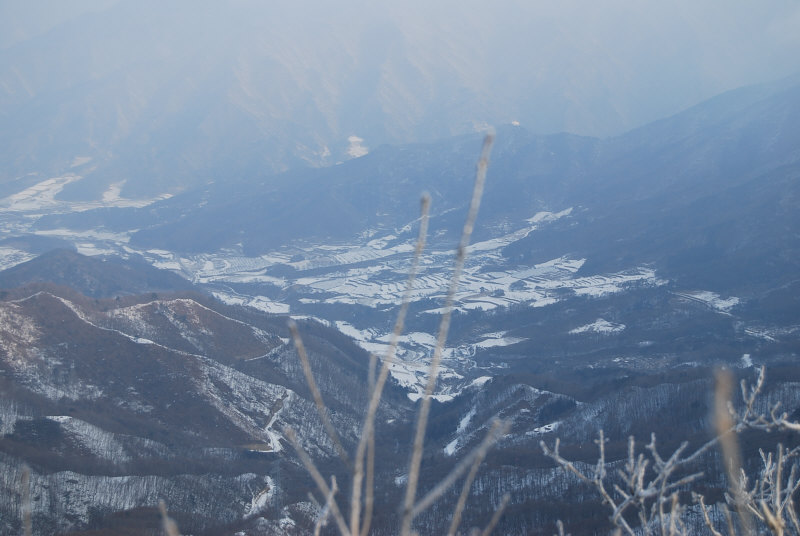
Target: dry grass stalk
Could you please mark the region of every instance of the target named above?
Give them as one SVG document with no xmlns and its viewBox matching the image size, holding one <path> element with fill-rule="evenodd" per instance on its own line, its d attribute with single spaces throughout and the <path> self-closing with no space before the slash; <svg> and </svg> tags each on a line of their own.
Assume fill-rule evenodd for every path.
<svg viewBox="0 0 800 536">
<path fill-rule="evenodd" d="M 373 451 L 372 460 L 372 468 L 368 468 L 368 472 L 374 471 L 374 428 L 377 411 L 385 384 L 388 378 L 390 367 L 394 360 L 400 337 L 404 328 L 405 319 L 409 308 L 415 280 L 418 272 L 420 259 L 426 243 L 429 222 L 430 196 L 424 193 L 420 202 L 420 225 L 411 266 L 399 310 L 392 333 L 389 346 L 371 393 L 370 400 L 365 417 L 360 439 L 356 449 L 351 504 L 351 527 L 358 528 L 360 512 L 361 481 L 363 477 L 363 467 L 365 452 L 371 447 Z M 365 515 L 364 524 L 367 528 L 371 523 L 371 506 L 375 483 L 367 485 L 367 496 L 369 505 L 369 516 Z"/>
<path fill-rule="evenodd" d="M 415 503 L 425 432 L 433 393 L 449 328 L 453 305 L 484 187 L 489 156 L 495 136 L 491 132 L 485 138 L 477 168 L 476 177 L 467 217 L 457 249 L 454 272 L 449 286 L 436 344 L 428 373 L 428 379 L 418 415 L 403 512 L 401 534 L 409 534 L 413 519 L 432 504 L 471 467 L 454 516 L 460 518 L 469 489 L 479 466 L 488 451 L 508 430 L 508 424 L 500 421 L 494 423 L 481 444 L 458 464 L 444 479 L 419 501 Z M 370 399 L 352 466 L 353 480 L 349 526 L 342 516 L 329 487 L 291 429 L 284 430 L 321 493 L 329 499 L 330 509 L 342 535 L 366 536 L 370 528 L 374 503 L 374 473 L 375 455 L 374 434 L 377 411 L 404 326 L 420 258 L 426 242 L 429 214 L 430 198 L 426 194 L 421 201 L 420 228 L 408 280 L 386 355 L 376 378 L 374 378 L 375 362 L 372 355 L 368 376 Z M 330 421 L 327 410 L 314 380 L 305 350 L 295 324 L 291 322 L 290 327 L 306 377 L 322 420 L 342 459 L 347 460 L 346 454 Z M 503 503 L 484 533 L 488 534 L 497 522 L 508 500 L 506 496 Z M 366 487 L 363 517 L 361 511 L 362 491 Z"/>
<path fill-rule="evenodd" d="M 727 502 L 737 509 L 737 521 L 723 504 L 721 510 L 726 519 L 728 534 L 732 536 L 738 533 L 749 535 L 755 533 L 754 518 L 760 521 L 774 535 L 784 535 L 790 523 L 796 534 L 800 534 L 794 502 L 794 495 L 800 487 L 800 468 L 793 462 L 788 477 L 784 478 L 787 461 L 800 456 L 800 447 L 789 450 L 779 445 L 775 456 L 761 452 L 763 466 L 751 488 L 742 466 L 736 434 L 746 429 L 771 430 L 800 430 L 800 424 L 789 421 L 786 413 L 779 413 L 777 404 L 767 416 L 756 411 L 756 400 L 764 388 L 765 372 L 762 367 L 755 383 L 749 387 L 745 381 L 740 382 L 744 408 L 737 412 L 730 400 L 733 383 L 730 374 L 718 373 L 715 395 L 714 419 L 716 436 L 689 454 L 685 442 L 666 460 L 657 451 L 654 434 L 646 447 L 650 458 L 635 454 L 633 438 L 629 439 L 628 462 L 619 473 L 624 485 L 614 485 L 611 491 L 606 486 L 605 438 L 600 430 L 598 463 L 592 471 L 583 472 L 560 455 L 558 438 L 552 450 L 542 441 L 542 451 L 559 465 L 593 486 L 612 511 L 610 519 L 618 532 L 632 536 L 636 534 L 684 535 L 690 533 L 682 521 L 685 508 L 680 502 L 678 494 L 703 474 L 699 473 L 677 476 L 717 444 L 722 450 L 730 491 L 726 495 Z M 693 492 L 693 499 L 699 506 L 705 523 L 713 536 L 723 536 L 715 526 L 704 496 Z M 622 514 L 633 509 L 640 525 L 634 529 Z"/>
<path fill-rule="evenodd" d="M 326 501 L 324 507 L 320 508 L 321 512 L 315 524 L 314 536 L 319 536 L 321 529 L 328 524 L 327 523 L 334 497 L 338 490 L 337 482 L 335 476 L 331 476 L 330 494 L 326 497 Z"/>
<path fill-rule="evenodd" d="M 421 499 L 415 504 L 411 511 L 411 518 L 412 520 L 428 508 L 452 486 L 458 478 L 462 476 L 477 458 L 483 459 L 491 448 L 496 444 L 498 440 L 508 433 L 509 425 L 506 421 L 495 420 L 492 424 L 483 441 L 468 455 L 461 460 L 450 472 L 447 476 L 440 481 Z"/>
<path fill-rule="evenodd" d="M 401 534 L 405 536 L 410 533 L 414 506 L 424 446 L 424 442 L 432 397 L 437 379 L 442 356 L 449 329 L 454 302 L 465 260 L 469 243 L 479 209 L 484 187 L 489 158 L 494 140 L 494 133 L 492 132 L 485 137 L 477 167 L 477 171 L 470 204 L 460 241 L 457 248 L 455 264 L 442 315 L 436 344 L 430 366 L 425 392 L 422 398 L 418 415 L 403 510 L 403 518 L 401 524 Z"/>
<path fill-rule="evenodd" d="M 366 535 L 370 527 L 374 500 L 374 464 L 375 460 L 374 427 L 377 410 L 402 331 L 409 306 L 411 294 L 419 265 L 419 261 L 426 242 L 429 217 L 430 198 L 426 193 L 421 200 L 420 228 L 415 248 L 411 267 L 398 316 L 393 330 L 389 348 L 377 377 L 374 379 L 375 357 L 371 354 L 368 376 L 370 399 L 359 443 L 357 447 L 353 469 L 353 496 L 351 502 L 350 529 L 342 519 L 336 519 L 342 534 L 361 534 Z M 327 418 L 327 411 L 314 381 L 302 340 L 295 325 L 292 321 L 290 329 L 294 326 L 292 333 L 303 367 L 306 378 L 311 386 L 312 393 L 316 391 L 315 401 L 324 423 Z M 318 486 L 325 493 L 324 489 L 319 482 L 321 476 L 312 461 L 300 446 L 293 431 L 287 430 L 291 435 L 292 442 Z M 362 481 L 364 474 L 365 456 L 367 465 L 366 474 L 366 489 L 364 520 L 363 526 L 359 529 Z M 331 507 L 334 512 L 339 512 L 338 507 L 334 501 Z M 319 477 L 314 476 L 315 472 Z"/>
<path fill-rule="evenodd" d="M 284 429 L 284 435 L 289 439 L 309 474 L 315 482 L 319 490 L 326 498 L 333 496 L 331 489 L 322 476 L 311 458 L 302 446 L 297 438 L 296 433 L 292 429 L 288 427 Z M 330 510 L 333 515 L 342 536 L 350 536 L 351 533 L 334 498 L 330 500 Z"/>
<path fill-rule="evenodd" d="M 496 526 L 505 510 L 510 500 L 510 496 L 507 492 L 503 497 L 500 504 L 496 509 L 489 523 L 486 527 L 481 533 L 481 536 L 489 536 L 492 532 Z"/>
<path fill-rule="evenodd" d="M 477 457 L 477 455 L 470 468 L 470 470 L 464 482 L 455 508 L 453 514 L 451 523 L 448 530 L 448 536 L 455 536 L 458 527 L 460 523 L 463 511 L 465 507 L 467 498 L 473 482 L 477 474 L 479 467 L 483 460 L 484 456 Z"/>
<path fill-rule="evenodd" d="M 370 431 L 367 443 L 367 463 L 365 489 L 366 487 L 365 507 L 360 536 L 367 536 L 371 525 L 374 505 L 374 478 L 375 456 L 375 434 L 373 425 Z M 375 373 L 377 358 L 374 354 L 370 354 L 370 365 L 368 375 L 368 380 L 370 397 L 374 396 L 376 379 Z"/>
<path fill-rule="evenodd" d="M 365 503 L 364 522 L 361 528 L 361 536 L 367 536 L 371 525 L 374 505 L 374 480 L 375 452 L 374 427 L 370 434 L 367 451 L 366 492 Z"/>
<path fill-rule="evenodd" d="M 741 486 L 736 485 L 742 469 L 740 448 L 735 436 L 727 432 L 735 427 L 730 404 L 733 387 L 733 380 L 730 371 L 724 370 L 719 370 L 716 375 L 716 385 L 714 401 L 714 422 L 717 435 L 720 439 L 720 445 L 723 456 L 723 462 L 728 478 L 729 488 L 733 494 L 739 520 L 743 531 L 747 534 L 751 534 L 753 529 L 751 517 L 751 513 L 745 507 L 745 501 L 741 491 Z"/>
<path fill-rule="evenodd" d="M 168 516 L 166 506 L 164 501 L 160 499 L 159 504 L 159 509 L 161 514 L 163 531 L 166 536 L 180 536 L 180 532 L 176 523 L 173 519 Z"/>
<path fill-rule="evenodd" d="M 350 460 L 342 444 L 336 431 L 331 422 L 327 408 L 322 399 L 322 396 L 314 379 L 309 360 L 303 343 L 294 320 L 289 320 L 288 324 L 302 367 L 306 380 L 315 402 L 316 407 L 322 421 L 324 427 L 335 447 L 337 452 L 346 465 L 350 468 Z"/>
</svg>

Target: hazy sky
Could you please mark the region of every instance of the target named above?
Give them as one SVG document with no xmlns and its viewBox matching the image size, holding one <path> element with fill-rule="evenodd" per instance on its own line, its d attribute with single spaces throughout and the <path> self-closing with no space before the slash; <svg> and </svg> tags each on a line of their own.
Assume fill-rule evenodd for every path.
<svg viewBox="0 0 800 536">
<path fill-rule="evenodd" d="M 199 54 L 222 55 L 234 63 L 249 55 L 289 65 L 296 83 L 310 85 L 313 77 L 324 83 L 313 98 L 335 107 L 352 105 L 353 89 L 345 87 L 354 73 L 382 80 L 376 91 L 424 91 L 431 95 L 415 95 L 409 114 L 423 116 L 414 106 L 428 106 L 438 99 L 468 98 L 476 107 L 475 119 L 519 119 L 544 123 L 533 130 L 569 130 L 589 134 L 610 134 L 678 110 L 727 89 L 774 79 L 800 71 L 800 3 L 795 0 L 558 1 L 500 0 L 492 2 L 464 1 L 316 1 L 275 2 L 250 0 L 169 2 L 94 0 L 69 1 L 0 1 L 0 47 L 6 51 L 0 67 L 16 60 L 42 61 L 27 56 L 26 44 L 51 38 L 53 47 L 71 46 L 53 35 L 77 29 L 91 42 L 90 55 L 104 47 L 122 52 L 95 68 L 112 68 L 136 62 L 164 59 L 180 69 Z M 87 57 L 69 57 L 60 52 L 68 70 Z M 104 27 L 129 24 L 130 32 L 104 32 Z M 151 44 L 134 42 L 137 35 L 157 41 Z"/>
<path fill-rule="evenodd" d="M 190 0 L 164 2 L 151 0 L 0 1 L 0 120 L 5 120 L 0 157 L 13 162 L 14 173 L 23 173 L 45 157 L 66 162 L 83 155 L 147 155 L 154 160 L 175 154 L 195 169 L 209 166 L 209 149 L 240 162 L 242 152 L 277 170 L 299 163 L 324 164 L 346 158 L 351 136 L 362 138 L 364 147 L 432 139 L 514 121 L 539 134 L 562 131 L 599 136 L 614 135 L 677 112 L 724 91 L 744 85 L 774 80 L 800 72 L 800 3 L 795 0 L 555 1 L 514 0 L 336 1 Z"/>
</svg>

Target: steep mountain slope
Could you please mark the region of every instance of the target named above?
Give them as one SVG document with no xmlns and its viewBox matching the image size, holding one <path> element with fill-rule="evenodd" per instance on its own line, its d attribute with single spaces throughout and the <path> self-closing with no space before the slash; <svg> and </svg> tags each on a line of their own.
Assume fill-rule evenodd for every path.
<svg viewBox="0 0 800 536">
<path fill-rule="evenodd" d="M 795 80 L 769 87 L 751 88 L 727 94 L 675 116 L 608 141 L 601 146 L 591 181 L 585 183 L 586 215 L 584 224 L 541 236 L 531 236 L 509 247 L 506 254 L 520 260 L 543 259 L 562 251 L 560 244 L 568 243 L 574 253 L 589 259 L 584 269 L 618 269 L 626 264 L 646 262 L 655 264 L 665 276 L 685 284 L 735 293 L 768 280 L 776 287 L 789 283 L 796 268 L 798 245 L 795 231 L 800 223 L 794 207 L 798 197 L 798 172 L 800 156 L 796 140 L 800 140 L 800 87 Z"/>
<path fill-rule="evenodd" d="M 565 253 L 553 249 L 566 242 L 572 253 L 594 259 L 600 248 L 609 250 L 605 257 L 633 250 L 645 262 L 657 262 L 656 249 L 671 254 L 689 232 L 709 233 L 733 223 L 748 228 L 768 214 L 771 218 L 745 233 L 737 229 L 733 236 L 767 237 L 770 229 L 792 226 L 791 202 L 796 192 L 792 174 L 800 157 L 797 149 L 800 88 L 795 79 L 781 84 L 732 92 L 680 114 L 617 138 L 602 140 L 565 135 L 542 137 L 530 135 L 521 128 L 510 127 L 499 130 L 481 216 L 483 236 L 495 232 L 498 226 L 512 227 L 542 210 L 558 211 L 575 206 L 572 221 L 582 224 L 551 239 L 531 234 L 527 242 L 521 240 L 522 261 Z M 150 217 L 151 228 L 135 234 L 134 244 L 184 251 L 210 251 L 240 243 L 246 252 L 263 253 L 295 239 L 349 241 L 366 229 L 398 230 L 416 217 L 416 197 L 426 189 L 432 194 L 434 214 L 446 214 L 433 222 L 435 230 L 454 229 L 457 215 L 447 216 L 451 209 L 466 205 L 478 140 L 472 136 L 433 144 L 381 149 L 357 160 L 330 169 L 294 173 L 264 182 L 242 182 L 211 187 L 199 200 L 197 193 L 172 199 L 131 214 L 129 223 L 117 223 L 114 228 L 141 226 Z M 79 224 L 81 216 L 69 219 L 43 220 L 42 225 Z M 792 236 L 777 235 L 771 241 L 792 240 Z"/>
<path fill-rule="evenodd" d="M 226 305 L 197 293 L 130 296 L 95 300 L 65 288 L 39 283 L 33 286 L 6 289 L 0 307 L 0 459 L 3 469 L 2 532 L 18 530 L 21 462 L 30 464 L 36 534 L 104 527 L 111 531 L 133 526 L 140 508 L 153 508 L 164 498 L 186 531 L 204 531 L 247 522 L 260 524 L 265 532 L 279 530 L 278 520 L 294 511 L 293 523 L 306 524 L 311 511 L 305 505 L 306 478 L 283 435 L 285 426 L 297 430 L 305 449 L 322 463 L 333 455 L 333 445 L 325 436 L 287 333 L 285 319 Z M 300 326 L 322 391 L 334 413 L 332 418 L 347 445 L 352 444 L 365 402 L 366 354 L 336 332 L 307 322 Z M 91 276 L 93 290 L 119 280 L 119 269 L 142 278 L 155 270 L 128 263 L 87 260 L 69 252 L 57 252 L 38 261 L 46 264 L 57 258 L 71 269 L 52 271 L 57 275 L 67 272 L 84 282 Z M 408 410 L 403 395 L 390 386 L 386 405 L 381 408 L 382 420 L 397 419 Z M 98 267 L 109 266 L 107 282 Z M 131 517 L 116 517 L 120 511 L 132 511 Z"/>
</svg>

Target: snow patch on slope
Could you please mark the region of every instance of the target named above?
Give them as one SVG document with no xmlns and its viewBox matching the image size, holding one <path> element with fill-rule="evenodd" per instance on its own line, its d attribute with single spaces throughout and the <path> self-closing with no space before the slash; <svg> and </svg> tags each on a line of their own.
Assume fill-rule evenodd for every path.
<svg viewBox="0 0 800 536">
<path fill-rule="evenodd" d="M 36 256 L 24 251 L 9 247 L 0 247 L 0 271 L 7 269 L 32 259 Z"/>
<path fill-rule="evenodd" d="M 676 294 L 683 297 L 703 304 L 719 312 L 729 314 L 730 310 L 740 303 L 739 297 L 722 298 L 719 294 L 709 291 L 700 290 L 698 291 L 692 291 L 676 292 Z"/>
<path fill-rule="evenodd" d="M 50 178 L 40 182 L 19 192 L 0 200 L 0 205 L 10 211 L 24 211 L 39 210 L 57 204 L 55 200 L 56 195 L 62 191 L 65 186 L 80 179 L 81 177 L 71 174 L 63 176 Z"/>
<path fill-rule="evenodd" d="M 535 224 L 544 223 L 548 223 L 570 215 L 573 210 L 573 206 L 566 209 L 556 213 L 547 211 L 543 211 L 539 212 L 532 217 L 526 220 L 527 222 Z"/>
<path fill-rule="evenodd" d="M 246 508 L 243 517 L 248 518 L 255 516 L 267 508 L 267 507 L 272 501 L 275 495 L 276 486 L 272 478 L 264 475 L 265 485 L 261 490 L 253 494 L 249 504 Z M 257 475 L 253 474 L 252 475 L 254 477 Z M 245 476 L 251 476 L 249 475 L 242 475 Z"/>
<path fill-rule="evenodd" d="M 288 314 L 290 311 L 290 305 L 285 303 L 271 300 L 263 296 L 248 296 L 227 292 L 213 291 L 212 295 L 224 303 L 230 305 L 235 305 L 251 307 L 271 314 Z"/>
<path fill-rule="evenodd" d="M 577 334 L 590 332 L 607 334 L 620 332 L 624 330 L 626 326 L 623 324 L 610 322 L 599 317 L 595 322 L 573 329 L 568 332 L 571 334 Z"/>
<path fill-rule="evenodd" d="M 81 180 L 81 176 L 70 173 L 62 176 L 49 178 L 25 189 L 0 200 L 0 207 L 13 212 L 19 212 L 31 214 L 82 212 L 93 209 L 110 207 L 121 208 L 140 208 L 171 197 L 171 194 L 164 194 L 155 198 L 137 199 L 121 198 L 120 193 L 123 182 L 114 184 L 102 195 L 102 200 L 77 202 L 56 200 L 57 195 L 69 184 Z M 76 159 L 76 167 L 87 162 Z"/>
<path fill-rule="evenodd" d="M 42 334 L 31 317 L 24 314 L 21 307 L 15 303 L 0 303 L 0 348 L 4 351 L 8 363 L 13 367 L 18 369 L 23 367 L 29 361 L 34 344 Z"/>
<path fill-rule="evenodd" d="M 282 435 L 274 429 L 279 415 L 286 406 L 298 398 L 294 392 L 282 386 L 266 383 L 210 359 L 203 358 L 203 376 L 198 380 L 198 389 L 212 405 L 238 427 L 253 437 L 268 443 L 272 452 L 284 450 L 281 442 Z M 258 423 L 264 415 L 271 417 L 265 426 Z"/>
<path fill-rule="evenodd" d="M 354 135 L 347 137 L 348 145 L 346 152 L 347 155 L 352 158 L 358 158 L 366 155 L 369 151 L 367 147 L 363 145 L 364 139 Z"/>
</svg>

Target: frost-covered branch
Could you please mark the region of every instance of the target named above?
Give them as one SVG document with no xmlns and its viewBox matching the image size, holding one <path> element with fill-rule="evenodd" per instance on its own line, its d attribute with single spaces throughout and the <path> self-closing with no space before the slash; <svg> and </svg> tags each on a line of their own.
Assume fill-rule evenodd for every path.
<svg viewBox="0 0 800 536">
<path fill-rule="evenodd" d="M 738 512 L 736 522 L 724 505 L 720 507 L 727 520 L 727 530 L 730 535 L 755 533 L 752 520 L 756 520 L 774 535 L 781 536 L 788 533 L 800 534 L 800 526 L 795 505 L 795 496 L 800 486 L 800 447 L 788 449 L 778 444 L 775 454 L 761 452 L 762 468 L 752 479 L 742 467 L 737 434 L 746 430 L 775 431 L 800 431 L 800 423 L 790 421 L 787 412 L 780 412 L 777 403 L 767 414 L 757 411 L 757 402 L 764 389 L 765 371 L 762 366 L 754 384 L 750 386 L 743 380 L 740 385 L 743 403 L 738 411 L 731 401 L 730 374 L 718 373 L 715 401 L 715 416 L 716 436 L 692 451 L 688 451 L 689 443 L 683 442 L 667 459 L 658 452 L 655 433 L 642 452 L 637 454 L 634 438 L 629 437 L 627 458 L 623 466 L 615 475 L 617 482 L 612 482 L 606 471 L 605 437 L 601 429 L 597 443 L 599 451 L 597 464 L 585 472 L 560 454 L 558 438 L 552 448 L 541 442 L 543 452 L 560 466 L 594 488 L 611 511 L 609 519 L 618 530 L 630 536 L 657 534 L 661 536 L 688 534 L 682 519 L 686 510 L 678 495 L 704 475 L 700 472 L 688 472 L 692 466 L 714 447 L 720 446 L 728 475 L 729 492 L 725 494 L 727 504 Z M 693 499 L 698 505 L 706 525 L 714 536 L 723 536 L 712 521 L 712 512 L 703 495 L 692 492 Z M 636 515 L 637 527 L 630 526 L 631 515 Z"/>
</svg>

